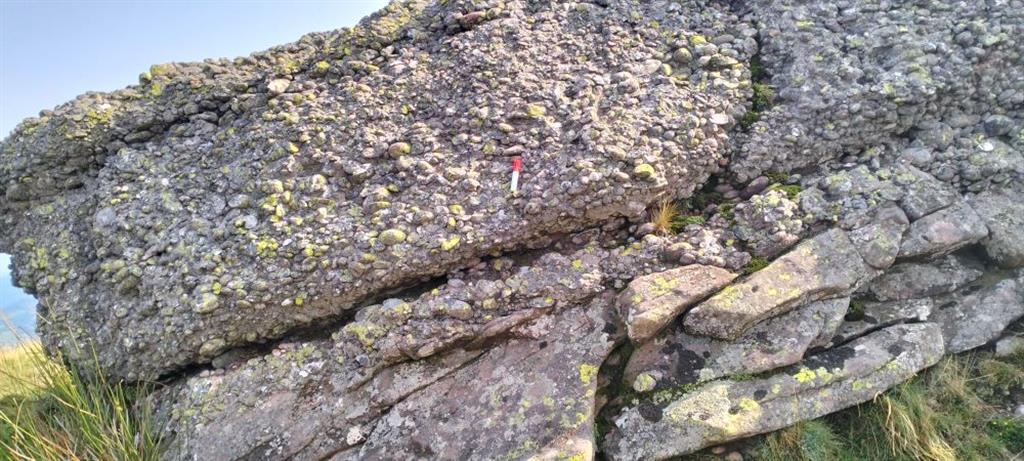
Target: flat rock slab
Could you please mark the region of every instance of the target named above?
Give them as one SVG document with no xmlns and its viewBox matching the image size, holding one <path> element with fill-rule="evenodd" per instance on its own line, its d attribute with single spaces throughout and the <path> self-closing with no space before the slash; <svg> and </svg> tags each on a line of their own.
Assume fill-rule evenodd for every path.
<svg viewBox="0 0 1024 461">
<path fill-rule="evenodd" d="M 939 256 L 953 252 L 965 246 L 979 241 L 988 235 L 988 229 L 980 216 L 965 202 L 959 201 L 949 207 L 930 214 L 912 223 L 903 240 L 898 257 L 903 258 L 918 258 Z"/>
<path fill-rule="evenodd" d="M 856 320 L 843 322 L 835 336 L 835 343 L 841 343 L 868 333 L 872 331 L 899 323 L 911 321 L 925 321 L 929 319 L 934 307 L 934 301 L 930 298 L 880 302 L 861 302 L 861 308 L 860 319 Z"/>
<path fill-rule="evenodd" d="M 982 217 L 990 232 L 989 236 L 981 242 L 988 256 L 998 263 L 1002 267 L 1010 269 L 1024 267 L 1024 201 L 1019 193 L 1007 190 L 1000 191 L 986 191 L 974 197 L 970 202 L 971 206 Z"/>
<path fill-rule="evenodd" d="M 1017 280 L 1010 278 L 1001 280 L 990 286 L 976 290 L 969 287 L 957 293 L 936 299 L 936 308 L 930 319 L 941 325 L 946 342 L 946 346 L 950 353 L 957 353 L 982 346 L 998 338 L 1009 324 L 1024 315 L 1024 290 L 1021 285 L 1022 281 L 1019 276 Z"/>
<path fill-rule="evenodd" d="M 716 292 L 736 278 L 736 274 L 717 267 L 694 264 L 636 278 L 628 286 L 619 296 L 619 305 L 625 321 L 629 338 L 633 341 L 639 343 L 651 338 L 686 309 Z"/>
<path fill-rule="evenodd" d="M 552 459 L 592 460 L 595 452 L 593 422 L 598 370 L 617 339 L 605 320 L 615 302 L 610 293 L 591 304 L 543 318 L 517 332 L 520 336 L 489 351 L 472 364 L 425 388 L 395 406 L 380 420 L 360 450 L 341 459 Z"/>
<path fill-rule="evenodd" d="M 843 321 L 850 299 L 840 298 L 815 302 L 758 324 L 735 341 L 724 341 L 711 338 L 688 335 L 680 326 L 676 325 L 634 350 L 623 374 L 624 383 L 638 392 L 660 391 L 712 380 L 732 375 L 758 373 L 799 362 L 809 348 L 827 344 Z"/>
<path fill-rule="evenodd" d="M 802 363 L 770 377 L 744 381 L 719 380 L 708 383 L 688 392 L 666 392 L 624 409 L 614 421 L 614 427 L 603 443 L 604 453 L 612 460 L 662 460 L 694 452 L 703 448 L 779 429 L 870 400 L 879 393 L 911 377 L 919 371 L 936 363 L 944 353 L 941 328 L 935 323 L 893 326 L 809 358 Z"/>
<path fill-rule="evenodd" d="M 904 300 L 928 297 L 955 291 L 975 280 L 983 275 L 983 265 L 979 262 L 956 255 L 950 255 L 937 260 L 919 263 L 899 263 L 874 280 L 868 286 L 869 292 L 879 301 Z"/>
<path fill-rule="evenodd" d="M 874 274 L 875 270 L 866 264 L 845 232 L 838 229 L 832 229 L 800 244 L 788 253 L 772 262 L 769 266 L 738 283 L 731 285 L 690 311 L 683 320 L 687 333 L 729 340 L 734 340 L 756 324 L 766 319 L 786 312 L 800 305 L 819 300 L 844 296 L 852 291 L 861 280 Z"/>
</svg>

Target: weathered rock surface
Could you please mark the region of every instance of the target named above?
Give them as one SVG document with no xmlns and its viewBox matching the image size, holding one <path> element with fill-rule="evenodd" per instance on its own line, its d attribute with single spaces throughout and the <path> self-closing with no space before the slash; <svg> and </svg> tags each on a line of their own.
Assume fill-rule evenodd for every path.
<svg viewBox="0 0 1024 461">
<path fill-rule="evenodd" d="M 164 379 L 153 401 L 166 428 L 168 461 L 204 459 L 659 459 L 778 428 L 869 399 L 950 353 L 991 343 L 1024 311 L 1024 256 L 1020 183 L 1024 185 L 1024 40 L 1024 1 L 944 2 L 621 0 L 539 2 L 524 0 L 398 0 L 352 29 L 315 34 L 245 58 L 155 65 L 130 89 L 85 95 L 23 123 L 0 145 L 0 251 L 13 253 L 15 282 L 41 298 L 40 332 L 47 347 L 78 363 L 93 356 L 113 379 Z M 512 156 L 523 161 L 518 193 L 509 190 Z"/>
<path fill-rule="evenodd" d="M 946 208 L 935 212 L 912 223 L 901 245 L 899 257 L 906 258 L 933 257 L 950 253 L 967 245 L 977 242 L 988 235 L 988 230 L 981 218 L 969 205 L 961 201 Z"/>
<path fill-rule="evenodd" d="M 943 354 L 942 331 L 935 323 L 891 326 L 850 343 L 813 356 L 785 371 L 769 377 L 743 381 L 722 380 L 710 382 L 690 391 L 658 396 L 624 409 L 614 421 L 615 426 L 603 444 L 606 455 L 612 460 L 659 460 L 694 452 L 705 447 L 774 430 L 870 400 L 880 392 L 912 376 L 920 370 L 936 363 Z"/>
<path fill-rule="evenodd" d="M 1024 288 L 1018 275 L 1018 279 L 1008 278 L 999 281 L 992 285 L 978 289 L 967 288 L 962 292 L 936 299 L 936 307 L 930 319 L 941 325 L 946 342 L 946 346 L 949 352 L 956 353 L 982 346 L 998 338 L 1002 332 L 1010 323 L 1024 315 Z"/>
<path fill-rule="evenodd" d="M 736 278 L 736 274 L 713 266 L 689 265 L 666 271 L 635 278 L 620 295 L 618 303 L 625 321 L 630 340 L 639 343 L 651 338 L 686 309 L 721 289 Z"/>
<path fill-rule="evenodd" d="M 904 234 L 908 228 L 909 221 L 906 215 L 900 208 L 892 206 L 878 208 L 872 219 L 868 224 L 849 231 L 849 237 L 866 263 L 875 268 L 883 270 L 889 268 L 895 262 Z"/>
<path fill-rule="evenodd" d="M 959 194 L 949 185 L 938 180 L 932 176 L 913 167 L 906 167 L 908 177 L 904 187 L 905 193 L 899 202 L 900 206 L 906 213 L 910 220 L 916 220 L 954 204 L 959 198 Z"/>
<path fill-rule="evenodd" d="M 352 354 L 343 345 L 321 341 L 283 346 L 271 354 L 232 370 L 195 377 L 165 392 L 166 414 L 173 441 L 169 459 L 319 459 L 330 455 L 374 459 L 401 457 L 440 457 L 449 459 L 510 453 L 518 448 L 524 456 L 554 450 L 593 454 L 592 421 L 597 369 L 621 334 L 609 323 L 614 305 L 614 294 L 610 293 L 556 314 L 510 325 L 506 335 L 514 338 L 488 351 L 458 349 L 418 361 L 409 361 L 382 368 L 370 378 L 359 362 L 374 353 Z M 462 411 L 463 426 L 448 425 L 448 430 L 427 422 L 441 417 L 433 412 L 449 415 Z M 464 436 L 471 430 L 481 431 L 475 437 Z M 427 440 L 433 452 L 423 452 Z M 484 425 L 485 414 L 494 419 Z M 513 395 L 516 405 L 507 404 Z"/>
<path fill-rule="evenodd" d="M 923 263 L 905 263 L 897 264 L 869 284 L 869 291 L 878 301 L 906 300 L 929 297 L 958 290 L 983 275 L 983 267 L 979 263 L 957 255 L 950 255 L 935 261 Z"/>
<path fill-rule="evenodd" d="M 726 130 L 743 111 L 749 91 L 747 59 L 755 50 L 754 30 L 720 6 L 627 1 L 529 4 L 519 1 L 478 5 L 467 1 L 437 2 L 398 1 L 353 29 L 307 36 L 295 43 L 237 60 L 155 66 L 137 86 L 107 94 L 90 94 L 21 124 L 0 146 L 0 250 L 14 253 L 18 283 L 40 297 L 48 308 L 41 328 L 45 341 L 77 359 L 75 343 L 93 342 L 102 365 L 115 376 L 146 379 L 210 359 L 228 348 L 279 338 L 290 330 L 335 317 L 370 298 L 472 264 L 475 258 L 524 248 L 548 235 L 600 224 L 615 216 L 639 216 L 649 204 L 668 196 L 689 196 L 725 159 Z M 708 43 L 698 29 L 723 37 L 690 64 L 670 63 L 669 51 L 687 43 Z M 520 194 L 508 194 L 509 155 L 522 155 L 525 168 Z M 475 11 L 472 22 L 451 19 Z"/>
<path fill-rule="evenodd" d="M 760 115 L 747 134 L 739 136 L 734 163 L 729 167 L 744 180 L 754 179 L 764 171 L 790 171 L 835 160 L 871 164 L 886 151 L 885 144 L 899 144 L 908 131 L 916 137 L 912 145 L 923 149 L 928 157 L 917 166 L 944 181 L 964 188 L 1011 182 L 1020 176 L 1023 163 L 1012 164 L 1020 156 L 1020 140 L 1014 140 L 1017 150 L 1000 148 L 1000 142 L 989 133 L 1017 132 L 1021 129 L 1019 106 L 1024 100 L 1021 83 L 1024 43 L 1010 38 L 1024 33 L 1024 13 L 1017 2 L 907 3 L 866 4 L 857 0 L 821 1 L 785 0 L 744 4 L 758 23 L 762 61 L 776 95 L 773 106 Z M 1008 114 L 1012 123 L 1004 123 L 996 130 L 983 129 L 987 114 Z"/>
<path fill-rule="evenodd" d="M 788 253 L 777 259 L 764 269 L 744 280 L 724 289 L 686 314 L 684 325 L 688 333 L 728 340 L 734 340 L 760 321 L 786 312 L 797 306 L 818 300 L 844 296 L 854 290 L 859 282 L 870 275 L 873 271 L 860 256 L 845 232 L 834 228 L 800 244 Z"/>
<path fill-rule="evenodd" d="M 928 320 L 934 308 L 934 301 L 930 298 L 921 298 L 895 301 L 877 302 L 861 302 L 857 319 L 842 323 L 835 335 L 834 343 L 841 343 L 878 329 L 886 327 L 897 323 Z"/>
<path fill-rule="evenodd" d="M 623 380 L 637 392 L 661 391 L 739 374 L 754 374 L 792 364 L 801 360 L 809 348 L 826 344 L 832 339 L 846 314 L 850 298 L 840 298 L 815 302 L 759 324 L 733 342 L 689 335 L 678 326 L 635 349 L 623 373 Z"/>
<path fill-rule="evenodd" d="M 970 202 L 973 208 L 982 218 L 990 231 L 988 236 L 982 243 L 988 256 L 1005 268 L 1012 269 L 1024 266 L 1024 200 L 1020 193 L 1013 192 L 1009 190 L 991 190 L 974 196 Z"/>
<path fill-rule="evenodd" d="M 489 351 L 470 365 L 397 404 L 381 419 L 353 459 L 493 459 L 498 456 L 514 459 L 593 459 L 595 448 L 593 422 L 598 369 L 614 344 L 615 332 L 602 314 L 610 313 L 615 297 L 607 296 L 591 305 L 543 318 L 516 331 L 523 339 L 514 339 Z"/>
</svg>

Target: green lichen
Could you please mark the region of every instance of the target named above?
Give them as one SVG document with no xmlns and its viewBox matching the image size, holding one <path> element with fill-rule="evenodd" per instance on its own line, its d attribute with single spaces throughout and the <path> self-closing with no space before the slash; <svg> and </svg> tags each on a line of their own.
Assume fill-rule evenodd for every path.
<svg viewBox="0 0 1024 461">
<path fill-rule="evenodd" d="M 536 104 L 529 104 L 526 109 L 526 113 L 530 118 L 534 118 L 536 119 L 544 117 L 546 114 L 546 108 L 540 105 Z"/>
</svg>

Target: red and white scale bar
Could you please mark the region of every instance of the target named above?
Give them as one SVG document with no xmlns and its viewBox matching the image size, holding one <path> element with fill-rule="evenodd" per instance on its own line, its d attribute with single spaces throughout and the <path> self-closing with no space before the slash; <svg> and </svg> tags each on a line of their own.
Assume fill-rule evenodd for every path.
<svg viewBox="0 0 1024 461">
<path fill-rule="evenodd" d="M 510 188 L 512 193 L 517 193 L 520 174 L 522 165 L 522 161 L 520 156 L 514 156 L 512 159 L 512 175 L 511 186 Z"/>
</svg>

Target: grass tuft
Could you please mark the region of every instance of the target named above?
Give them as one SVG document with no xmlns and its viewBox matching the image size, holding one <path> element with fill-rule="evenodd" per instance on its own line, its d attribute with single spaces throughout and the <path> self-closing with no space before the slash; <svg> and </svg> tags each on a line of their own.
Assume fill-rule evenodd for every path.
<svg viewBox="0 0 1024 461">
<path fill-rule="evenodd" d="M 758 453 L 759 458 L 775 460 L 812 461 L 829 461 L 838 459 L 841 448 L 841 444 L 837 436 L 828 425 L 818 420 L 804 422 L 770 434 L 766 438 Z"/>
<path fill-rule="evenodd" d="M 14 347 L 0 349 L 0 454 L 2 459 L 21 460 L 159 460 L 159 433 L 146 405 L 134 405 L 151 389 L 147 386 L 133 386 L 109 381 L 97 370 L 85 370 L 64 364 L 60 357 L 48 358 L 38 341 L 26 341 Z"/>
<path fill-rule="evenodd" d="M 656 233 L 662 235 L 670 235 L 676 233 L 676 223 L 679 216 L 679 210 L 675 203 L 669 201 L 665 201 L 658 205 L 650 214 L 650 221 L 654 228 Z"/>
<path fill-rule="evenodd" d="M 911 380 L 878 396 L 874 401 L 767 435 L 756 449 L 755 459 L 770 461 L 827 459 L 831 460 L 932 461 L 1017 459 L 1024 450 L 1024 419 L 1000 413 L 1008 402 L 995 400 L 1006 397 L 1005 387 L 1021 386 L 1019 365 L 1012 362 L 1017 359 L 997 359 L 984 352 L 945 358 L 934 367 Z"/>
</svg>

